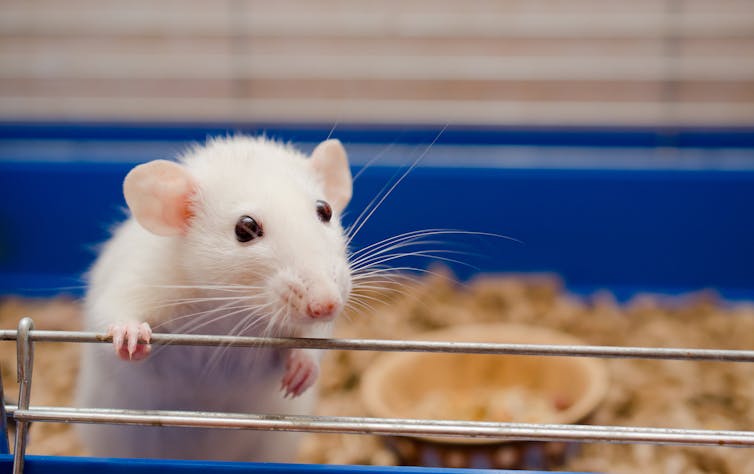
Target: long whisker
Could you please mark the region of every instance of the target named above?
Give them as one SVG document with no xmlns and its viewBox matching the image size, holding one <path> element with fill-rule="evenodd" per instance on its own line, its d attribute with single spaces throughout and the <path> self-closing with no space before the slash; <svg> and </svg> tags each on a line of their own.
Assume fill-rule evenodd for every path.
<svg viewBox="0 0 754 474">
<path fill-rule="evenodd" d="M 157 329 L 173 323 L 177 321 L 182 320 L 189 318 L 194 318 L 209 314 L 217 313 L 217 312 L 222 310 L 246 308 L 250 307 L 246 304 L 236 306 L 232 306 L 233 302 L 229 302 L 223 305 L 202 311 L 182 315 L 171 318 L 165 321 L 159 323 L 151 329 Z"/>
<path fill-rule="evenodd" d="M 369 245 L 352 253 L 350 256 L 351 260 L 356 256 L 365 253 L 372 253 L 369 251 L 376 251 L 392 244 L 409 241 L 415 241 L 423 237 L 443 235 L 474 236 L 497 238 L 508 240 L 522 244 L 523 242 L 512 237 L 501 234 L 477 231 L 472 231 L 452 229 L 427 229 L 408 232 L 387 238 L 381 241 Z"/>
<path fill-rule="evenodd" d="M 431 148 L 439 139 L 448 127 L 447 123 L 438 133 L 432 141 L 426 148 L 424 151 L 398 179 L 388 190 L 353 231 L 348 233 L 347 244 L 350 244 L 353 239 L 358 233 L 364 225 L 371 217 L 374 213 L 394 190 L 419 163 L 424 158 Z"/>
<path fill-rule="evenodd" d="M 369 280 L 377 276 L 397 278 L 408 278 L 409 276 L 408 272 L 423 270 L 415 267 L 400 266 L 396 267 L 383 266 L 373 268 L 361 269 L 353 274 L 352 275 L 352 281 L 356 282 L 360 280 Z"/>
<path fill-rule="evenodd" d="M 411 247 L 437 245 L 445 245 L 449 243 L 436 240 L 425 240 L 413 239 L 397 243 L 396 244 L 377 249 L 369 253 L 360 255 L 359 258 L 353 259 L 348 263 L 351 268 L 359 266 L 360 263 L 379 257 L 379 256 L 395 250 L 403 249 Z"/>
<path fill-rule="evenodd" d="M 228 313 L 220 314 L 219 316 L 213 317 L 218 313 L 225 311 L 233 310 L 232 314 L 250 307 L 246 304 L 234 306 L 235 301 L 231 301 L 222 305 L 202 311 L 186 314 L 171 318 L 156 325 L 152 329 L 157 329 L 182 320 L 190 319 L 188 322 L 175 327 L 169 332 L 176 333 L 182 333 L 190 331 L 194 331 L 200 327 L 222 320 Z M 159 346 L 153 350 L 153 356 L 171 344 L 169 342 Z"/>
<path fill-rule="evenodd" d="M 243 307 L 239 309 L 232 311 L 229 313 L 223 313 L 216 317 L 204 322 L 195 325 L 190 327 L 187 331 L 194 332 L 208 325 L 213 324 L 217 322 L 248 310 L 248 307 Z"/>
<path fill-rule="evenodd" d="M 345 309 L 347 311 L 355 311 L 362 315 L 365 314 L 372 314 L 376 312 L 375 308 L 367 303 L 361 301 L 355 300 L 351 300 L 346 304 Z"/>
<path fill-rule="evenodd" d="M 274 304 L 270 302 L 266 304 L 255 308 L 250 308 L 249 314 L 248 314 L 237 323 L 234 327 L 230 329 L 229 334 L 232 335 L 244 335 L 245 327 L 248 323 L 248 319 L 252 319 L 252 326 L 254 322 L 254 318 L 260 319 L 265 316 L 260 312 L 270 307 Z"/>
<path fill-rule="evenodd" d="M 208 373 L 211 369 L 218 365 L 228 350 L 232 347 L 232 343 L 226 343 L 215 347 L 209 359 L 205 365 L 204 374 Z M 243 334 L 243 332 L 237 332 L 238 329 L 248 324 L 248 320 L 251 319 L 251 323 L 252 325 L 262 319 L 262 315 L 258 314 L 258 308 L 252 308 L 250 311 L 248 307 L 246 310 L 249 310 L 247 314 L 238 321 L 228 332 L 231 335 L 236 335 Z"/>
<path fill-rule="evenodd" d="M 420 237 L 428 236 L 435 232 L 439 232 L 452 231 L 452 229 L 439 229 L 432 228 L 428 229 L 424 229 L 411 231 L 391 236 L 363 247 L 351 253 L 351 257 L 367 252 L 376 247 L 381 247 L 400 241 Z"/>
<path fill-rule="evenodd" d="M 248 295 L 244 296 L 222 297 L 204 297 L 188 298 L 169 300 L 162 304 L 152 306 L 148 309 L 153 310 L 185 305 L 191 305 L 205 303 L 218 303 L 223 301 L 250 302 L 262 298 L 262 295 Z"/>
<path fill-rule="evenodd" d="M 400 171 L 396 171 L 394 174 L 383 186 L 370 201 L 359 214 L 355 220 L 345 230 L 345 236 L 350 237 L 357 225 L 358 227 L 365 217 L 373 208 L 378 200 L 387 192 L 390 187 L 392 182 L 400 175 Z M 350 244 L 350 238 L 346 242 Z"/>
<path fill-rule="evenodd" d="M 404 286 L 407 284 L 401 284 L 395 280 L 386 279 L 382 280 L 368 280 L 365 282 L 361 282 L 357 285 L 355 285 L 352 294 L 354 298 L 363 293 L 391 293 L 404 296 L 412 292 Z M 411 284 L 419 283 L 415 280 L 410 280 Z"/>
<path fill-rule="evenodd" d="M 369 268 L 374 265 L 380 265 L 392 261 L 409 257 L 415 257 L 424 258 L 432 260 L 437 260 L 450 263 L 455 263 L 473 269 L 478 270 L 478 267 L 461 260 L 440 256 L 440 255 L 435 254 L 439 252 L 448 253 L 464 253 L 450 250 L 426 250 L 428 251 L 409 252 L 405 253 L 391 254 L 384 256 L 380 259 L 356 269 L 357 271 L 363 268 Z"/>
<path fill-rule="evenodd" d="M 384 148 L 373 157 L 364 164 L 361 168 L 354 176 L 351 180 L 354 182 L 374 163 L 383 156 L 395 146 L 396 142 L 392 142 Z"/>
<path fill-rule="evenodd" d="M 222 292 L 241 292 L 251 290 L 261 289 L 261 286 L 256 286 L 237 284 L 211 285 L 190 285 L 151 285 L 152 288 L 169 289 L 184 289 L 207 290 Z"/>
<path fill-rule="evenodd" d="M 325 140 L 329 140 L 332 136 L 334 132 L 339 124 L 339 121 L 335 121 L 327 136 Z"/>
<path fill-rule="evenodd" d="M 185 298 L 181 298 L 173 300 L 166 300 L 169 302 L 180 302 L 195 303 L 210 302 L 221 301 L 236 300 L 240 301 L 245 300 L 256 299 L 262 296 L 258 294 L 246 294 L 248 295 L 218 296 L 194 297 Z"/>
<path fill-rule="evenodd" d="M 481 256 L 479 253 L 466 251 L 438 248 L 426 248 L 422 250 L 407 252 L 391 252 L 396 250 L 423 245 L 439 244 L 435 242 L 424 242 L 420 241 L 410 243 L 402 244 L 387 248 L 371 255 L 365 256 L 348 266 L 353 270 L 355 270 L 373 265 L 382 263 L 384 258 L 391 257 L 396 257 L 400 258 L 407 257 L 437 254 L 450 254 L 472 256 L 470 255 Z"/>
<path fill-rule="evenodd" d="M 359 294 L 352 300 L 355 301 L 359 301 L 364 302 L 365 299 L 368 300 L 377 302 L 382 304 L 384 301 L 374 296 L 365 294 Z"/>
<path fill-rule="evenodd" d="M 365 273 L 352 276 L 352 279 L 366 279 L 371 277 L 374 275 L 379 275 L 383 276 L 387 275 L 400 276 L 400 272 L 415 272 L 430 275 L 456 283 L 463 287 L 468 287 L 467 285 L 461 282 L 457 282 L 448 275 L 431 270 L 407 266 L 403 266 L 399 267 L 387 267 L 375 269 L 372 269 Z"/>
<path fill-rule="evenodd" d="M 259 309 L 266 309 L 274 305 L 270 303 L 261 308 L 256 308 L 250 312 L 250 314 L 244 319 L 248 321 L 239 331 L 236 335 L 244 335 L 251 330 L 262 321 L 265 316 L 270 319 L 274 319 L 274 314 L 277 314 L 280 310 L 277 311 L 271 315 L 269 314 L 261 314 Z"/>
</svg>

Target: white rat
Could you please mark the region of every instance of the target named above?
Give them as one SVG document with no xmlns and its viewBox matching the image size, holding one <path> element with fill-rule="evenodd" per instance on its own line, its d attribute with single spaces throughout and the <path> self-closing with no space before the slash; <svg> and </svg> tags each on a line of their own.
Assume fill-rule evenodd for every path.
<svg viewBox="0 0 754 474">
<path fill-rule="evenodd" d="M 329 337 L 333 323 L 351 293 L 351 278 L 340 214 L 352 196 L 352 179 L 345 151 L 338 140 L 323 141 L 308 158 L 291 147 L 262 138 L 237 137 L 214 140 L 190 152 L 177 163 L 159 160 L 136 166 L 126 177 L 123 188 L 132 217 L 120 226 L 106 245 L 91 271 L 85 303 L 85 329 L 111 333 L 114 347 L 94 343 L 84 347 L 76 404 L 83 407 L 214 411 L 274 414 L 309 414 L 314 406 L 313 390 L 307 390 L 318 378 L 319 351 L 173 346 L 152 348 L 136 341 L 149 339 L 152 331 L 214 334 Z M 81 438 L 92 454 L 100 456 L 292 462 L 297 448 L 297 433 L 208 429 L 97 425 L 80 425 Z"/>
</svg>

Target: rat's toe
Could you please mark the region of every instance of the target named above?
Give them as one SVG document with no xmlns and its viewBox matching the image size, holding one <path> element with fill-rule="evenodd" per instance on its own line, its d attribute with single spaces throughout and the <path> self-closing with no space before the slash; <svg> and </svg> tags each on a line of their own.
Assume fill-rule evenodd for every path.
<svg viewBox="0 0 754 474">
<path fill-rule="evenodd" d="M 282 382 L 282 387 L 285 391 L 285 397 L 291 396 L 295 397 L 300 395 L 313 385 L 318 376 L 319 368 L 317 362 L 309 355 L 302 351 L 292 351 L 286 364 L 286 373 Z"/>
<path fill-rule="evenodd" d="M 151 329 L 148 323 L 128 322 L 126 323 L 120 323 L 111 325 L 108 329 L 108 335 L 112 337 L 113 345 L 117 356 L 123 360 L 140 360 L 145 358 L 151 351 L 151 347 L 148 343 L 151 338 Z M 146 343 L 140 342 L 140 340 L 148 342 Z"/>
</svg>

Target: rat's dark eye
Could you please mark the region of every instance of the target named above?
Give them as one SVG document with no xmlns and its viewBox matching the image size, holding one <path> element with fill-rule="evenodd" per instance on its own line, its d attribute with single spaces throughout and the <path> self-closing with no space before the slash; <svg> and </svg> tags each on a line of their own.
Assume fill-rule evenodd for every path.
<svg viewBox="0 0 754 474">
<path fill-rule="evenodd" d="M 332 217 L 332 210 L 330 205 L 326 202 L 322 200 L 318 200 L 316 203 L 318 216 L 321 221 L 326 223 L 330 221 Z"/>
<path fill-rule="evenodd" d="M 263 229 L 252 217 L 244 215 L 239 218 L 235 227 L 235 232 L 237 240 L 243 243 L 248 242 L 255 238 L 263 236 Z"/>
</svg>

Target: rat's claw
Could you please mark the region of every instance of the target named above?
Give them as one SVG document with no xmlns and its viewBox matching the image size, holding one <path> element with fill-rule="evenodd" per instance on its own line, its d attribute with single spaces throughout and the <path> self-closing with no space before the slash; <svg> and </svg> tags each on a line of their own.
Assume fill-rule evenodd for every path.
<svg viewBox="0 0 754 474">
<path fill-rule="evenodd" d="M 141 360 L 148 356 L 151 351 L 151 346 L 149 343 L 152 333 L 151 329 L 148 323 L 129 322 L 111 325 L 108 330 L 108 335 L 112 336 L 113 344 L 117 355 L 124 360 Z"/>
<path fill-rule="evenodd" d="M 108 330 L 108 335 L 112 335 L 112 342 L 116 353 L 119 353 L 120 349 L 123 344 L 125 332 L 124 330 L 121 330 L 114 325 L 111 325 Z"/>
<path fill-rule="evenodd" d="M 137 345 L 140 339 L 148 343 L 151 338 L 151 327 L 145 322 L 137 325 L 133 324 L 128 326 L 128 350 L 129 358 L 134 359 L 133 355 L 137 353 L 138 345 Z M 146 352 L 143 356 L 145 357 L 148 353 L 151 346 L 148 344 L 140 344 L 143 346 L 147 346 L 139 352 Z"/>
<path fill-rule="evenodd" d="M 286 362 L 286 371 L 281 384 L 281 390 L 285 390 L 284 397 L 297 397 L 313 385 L 317 378 L 319 370 L 317 362 L 308 354 L 302 350 L 293 350 L 290 353 Z"/>
</svg>

